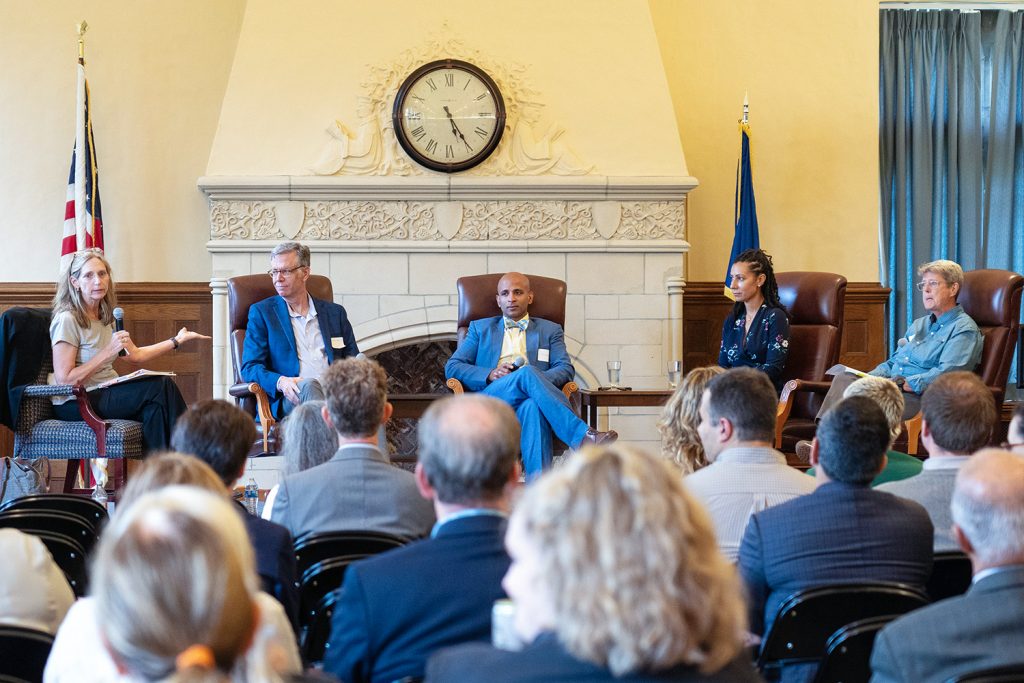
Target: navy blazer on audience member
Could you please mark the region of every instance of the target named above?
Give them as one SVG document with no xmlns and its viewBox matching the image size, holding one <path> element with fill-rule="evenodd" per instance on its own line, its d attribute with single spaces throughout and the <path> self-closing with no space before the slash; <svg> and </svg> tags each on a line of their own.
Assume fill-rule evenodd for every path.
<svg viewBox="0 0 1024 683">
<path fill-rule="evenodd" d="M 427 658 L 438 648 L 473 641 L 489 641 L 491 632 L 491 611 L 494 601 L 506 597 L 500 583 L 511 562 L 503 546 L 506 517 L 486 514 L 452 519 L 438 527 L 435 536 L 354 564 L 346 571 L 341 600 L 335 612 L 324 669 L 348 683 L 395 681 L 407 676 L 422 676 Z"/>
<path fill-rule="evenodd" d="M 285 527 L 248 513 L 242 505 L 236 501 L 255 553 L 256 568 L 261 580 L 263 590 L 277 599 L 283 606 L 293 628 L 297 628 L 299 607 L 297 586 L 297 569 L 291 534 Z"/>
<path fill-rule="evenodd" d="M 752 515 L 741 543 L 739 567 L 748 591 L 752 633 L 765 633 L 782 602 L 790 595 L 800 590 L 832 584 L 871 581 L 901 582 L 923 588 L 930 576 L 932 563 L 932 524 L 926 511 L 919 504 L 874 489 L 837 482 L 826 482 L 813 492 Z"/>
<path fill-rule="evenodd" d="M 615 678 L 606 668 L 576 658 L 567 652 L 553 633 L 544 633 L 520 652 L 502 651 L 485 644 L 470 644 L 443 650 L 430 659 L 425 680 L 429 683 L 545 683 L 556 681 L 563 683 L 574 681 L 593 683 L 654 683 L 669 682 L 692 683 L 741 683 L 762 681 L 753 668 L 748 652 L 744 650 L 724 668 L 712 674 L 702 674 L 694 666 L 680 665 L 655 673 L 634 673 Z"/>
</svg>

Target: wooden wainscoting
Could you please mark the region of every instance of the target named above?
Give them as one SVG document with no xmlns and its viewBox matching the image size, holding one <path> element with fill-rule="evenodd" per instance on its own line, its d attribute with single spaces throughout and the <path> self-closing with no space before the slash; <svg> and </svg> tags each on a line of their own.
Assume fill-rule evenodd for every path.
<svg viewBox="0 0 1024 683">
<path fill-rule="evenodd" d="M 129 331 L 135 344 L 142 346 L 170 338 L 183 326 L 207 335 L 212 335 L 212 297 L 209 284 L 205 282 L 133 282 L 118 284 L 118 302 L 125 312 L 125 329 Z M 147 364 L 148 369 L 172 371 L 176 373 L 175 381 L 187 403 L 191 404 L 201 399 L 212 397 L 213 376 L 211 342 L 192 342 L 177 351 L 165 355 Z M 15 306 L 49 307 L 54 293 L 54 285 L 50 283 L 0 283 L 0 312 Z M 0 455 L 9 455 L 13 449 L 13 435 L 7 428 L 0 426 Z M 115 367 L 122 375 L 134 369 L 122 361 L 116 361 Z"/>
<path fill-rule="evenodd" d="M 845 304 L 845 313 L 840 362 L 855 368 L 869 369 L 886 359 L 885 338 L 885 308 L 890 290 L 877 283 L 848 283 Z M 720 346 L 722 325 L 733 303 L 724 295 L 722 282 L 689 282 L 684 291 L 683 328 L 685 369 L 716 364 Z"/>
</svg>

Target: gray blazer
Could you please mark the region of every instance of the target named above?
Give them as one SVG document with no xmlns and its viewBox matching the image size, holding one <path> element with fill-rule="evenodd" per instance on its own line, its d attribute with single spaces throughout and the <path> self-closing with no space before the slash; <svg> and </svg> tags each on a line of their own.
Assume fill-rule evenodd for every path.
<svg viewBox="0 0 1024 683">
<path fill-rule="evenodd" d="M 994 667 L 1024 662 L 1024 564 L 1002 569 L 977 581 L 965 595 L 945 600 L 911 613 L 893 622 L 882 630 L 876 640 L 871 660 L 873 674 L 872 683 L 904 682 L 909 683 L 941 683 L 954 676 Z"/>
<path fill-rule="evenodd" d="M 934 552 L 961 550 L 952 534 L 952 518 L 950 505 L 956 477 L 960 468 L 946 468 L 928 469 L 927 464 L 924 470 L 913 477 L 880 485 L 876 489 L 919 503 L 927 510 L 934 527 Z M 963 462 L 967 462 L 967 457 L 963 456 Z"/>
<path fill-rule="evenodd" d="M 287 527 L 295 539 L 305 533 L 344 530 L 373 530 L 409 537 L 422 537 L 429 534 L 435 521 L 433 504 L 420 496 L 412 474 L 391 465 L 377 448 L 365 445 L 343 447 L 326 463 L 282 479 L 272 510 L 272 521 Z"/>
</svg>

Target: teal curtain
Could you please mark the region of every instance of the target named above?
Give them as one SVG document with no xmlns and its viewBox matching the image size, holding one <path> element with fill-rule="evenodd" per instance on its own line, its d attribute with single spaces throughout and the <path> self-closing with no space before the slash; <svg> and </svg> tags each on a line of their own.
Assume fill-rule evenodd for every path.
<svg viewBox="0 0 1024 683">
<path fill-rule="evenodd" d="M 915 318 L 924 314 L 914 286 L 917 265 L 939 257 L 955 260 L 968 270 L 989 267 L 1024 271 L 1024 137 L 1022 133 L 1022 95 L 1024 91 L 1024 11 L 881 10 L 880 25 L 880 171 L 881 189 L 880 268 L 884 284 L 892 288 L 889 315 L 889 349 Z"/>
</svg>

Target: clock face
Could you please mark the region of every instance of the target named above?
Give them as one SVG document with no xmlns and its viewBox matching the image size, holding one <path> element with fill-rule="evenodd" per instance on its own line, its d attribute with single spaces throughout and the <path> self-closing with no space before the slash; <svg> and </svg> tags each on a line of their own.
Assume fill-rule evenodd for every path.
<svg viewBox="0 0 1024 683">
<path fill-rule="evenodd" d="M 504 102 L 494 81 L 477 66 L 457 60 L 439 60 L 425 65 L 413 72 L 401 86 L 396 97 L 392 117 L 396 136 L 403 148 L 417 163 L 434 170 L 449 172 L 465 170 L 485 160 L 497 146 L 504 130 L 505 118 Z"/>
</svg>

